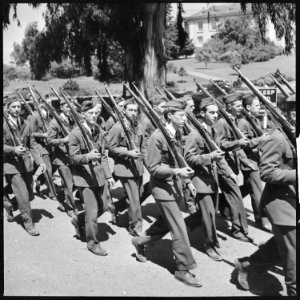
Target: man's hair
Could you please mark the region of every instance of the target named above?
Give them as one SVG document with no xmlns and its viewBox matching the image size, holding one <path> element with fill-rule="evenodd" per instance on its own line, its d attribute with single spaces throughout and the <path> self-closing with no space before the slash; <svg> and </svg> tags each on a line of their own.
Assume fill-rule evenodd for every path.
<svg viewBox="0 0 300 300">
<path fill-rule="evenodd" d="M 252 105 L 253 101 L 256 97 L 253 93 L 251 93 L 244 95 L 242 98 L 242 102 L 244 107 L 246 108 L 247 105 Z"/>
<path fill-rule="evenodd" d="M 134 98 L 129 98 L 131 99 L 127 99 L 124 104 L 124 109 L 126 109 L 127 105 L 132 104 L 133 104 L 137 105 L 136 100 L 135 102 Z"/>
</svg>

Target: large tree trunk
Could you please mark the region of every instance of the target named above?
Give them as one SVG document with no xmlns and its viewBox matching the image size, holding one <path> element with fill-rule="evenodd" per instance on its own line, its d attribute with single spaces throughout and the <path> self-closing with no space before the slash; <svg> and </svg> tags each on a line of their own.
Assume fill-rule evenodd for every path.
<svg viewBox="0 0 300 300">
<path fill-rule="evenodd" d="M 141 30 L 138 40 L 127 46 L 125 51 L 126 55 L 126 65 L 128 73 L 128 81 L 134 81 L 145 94 L 147 98 L 152 97 L 155 93 L 154 83 L 155 84 L 159 85 L 164 83 L 164 68 L 167 61 L 164 46 L 165 19 L 166 11 L 166 3 L 145 3 L 143 6 Z"/>
</svg>

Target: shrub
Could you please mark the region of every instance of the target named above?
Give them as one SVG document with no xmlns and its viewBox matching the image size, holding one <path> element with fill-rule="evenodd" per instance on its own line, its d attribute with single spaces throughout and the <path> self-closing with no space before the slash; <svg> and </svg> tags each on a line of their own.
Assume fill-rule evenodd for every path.
<svg viewBox="0 0 300 300">
<path fill-rule="evenodd" d="M 264 79 L 262 78 L 260 78 L 256 80 L 256 85 L 262 87 L 265 85 Z"/>
<path fill-rule="evenodd" d="M 7 78 L 9 80 L 13 80 L 17 78 L 18 77 L 16 68 L 14 66 L 8 65 L 3 65 L 3 77 Z"/>
<path fill-rule="evenodd" d="M 295 81 L 294 77 L 292 76 L 287 76 L 286 79 L 288 82 Z"/>
<path fill-rule="evenodd" d="M 275 84 L 272 78 L 268 76 L 267 75 L 264 79 L 265 84 L 267 84 L 269 86 L 274 86 Z"/>
<path fill-rule="evenodd" d="M 167 70 L 168 72 L 172 72 L 176 74 L 177 70 L 177 68 L 174 63 L 170 62 L 168 62 L 167 65 Z"/>
<path fill-rule="evenodd" d="M 60 63 L 52 62 L 51 65 L 49 72 L 51 76 L 59 78 L 68 78 L 78 76 L 80 75 L 80 69 L 73 66 L 70 60 L 65 60 Z"/>
<path fill-rule="evenodd" d="M 254 59 L 255 63 L 256 62 L 268 61 L 270 58 L 270 57 L 269 53 L 264 50 L 259 50 L 256 57 Z"/>
<path fill-rule="evenodd" d="M 166 83 L 166 87 L 174 88 L 175 86 L 175 81 L 167 81 Z"/>
<path fill-rule="evenodd" d="M 64 83 L 62 87 L 64 88 L 62 89 L 73 91 L 78 91 L 80 90 L 79 85 L 76 81 L 70 79 L 65 83 Z"/>
<path fill-rule="evenodd" d="M 187 73 L 185 69 L 181 66 L 177 73 L 178 75 L 182 77 L 187 75 Z"/>
</svg>

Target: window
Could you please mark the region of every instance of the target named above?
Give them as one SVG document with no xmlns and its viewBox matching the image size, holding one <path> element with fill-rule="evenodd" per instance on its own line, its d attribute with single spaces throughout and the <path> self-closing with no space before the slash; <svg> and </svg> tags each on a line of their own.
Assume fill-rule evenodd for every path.
<svg viewBox="0 0 300 300">
<path fill-rule="evenodd" d="M 203 30 L 203 21 L 198 21 L 197 24 L 197 30 L 198 32 L 202 32 Z"/>
<path fill-rule="evenodd" d="M 198 36 L 197 39 L 198 44 L 202 46 L 203 42 L 203 37 L 202 36 Z"/>
<path fill-rule="evenodd" d="M 217 29 L 217 25 L 216 20 L 210 20 L 210 30 L 215 31 Z"/>
</svg>

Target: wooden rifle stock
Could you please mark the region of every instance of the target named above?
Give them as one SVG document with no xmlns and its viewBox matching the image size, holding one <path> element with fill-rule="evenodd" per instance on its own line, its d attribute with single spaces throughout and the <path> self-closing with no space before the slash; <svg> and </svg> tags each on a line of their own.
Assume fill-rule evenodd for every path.
<svg viewBox="0 0 300 300">
<path fill-rule="evenodd" d="M 16 92 L 19 96 L 24 105 L 31 116 L 33 113 L 33 112 L 30 106 L 23 97 L 21 93 L 17 90 L 15 90 Z"/>
<path fill-rule="evenodd" d="M 281 128 L 284 134 L 294 147 L 296 147 L 296 138 L 294 132 L 294 128 L 289 123 L 282 115 L 282 112 L 279 110 L 264 96 L 262 94 L 241 72 L 236 68 L 234 66 L 234 68 L 238 73 L 243 82 L 245 83 L 258 98 L 271 113 L 274 118 L 276 122 L 276 124 L 280 125 L 279 128 Z"/>
<path fill-rule="evenodd" d="M 69 135 L 69 133 L 65 127 L 62 123 L 61 120 L 58 115 L 54 108 L 50 105 L 42 95 L 35 89 L 36 94 L 37 93 L 41 100 L 45 105 L 48 109 L 49 111 L 55 119 L 60 127 L 61 127 L 63 135 L 65 136 Z"/>
<path fill-rule="evenodd" d="M 175 139 L 171 134 L 165 127 L 161 121 L 157 114 L 153 109 L 147 100 L 134 84 L 133 85 L 140 97 L 137 96 L 130 88 L 127 84 L 123 83 L 126 88 L 135 99 L 138 104 L 145 113 L 149 119 L 153 121 L 155 127 L 159 128 L 164 136 L 167 142 L 168 147 L 175 163 L 179 168 L 189 167 L 188 165 L 181 154 L 177 151 L 175 144 L 176 140 Z"/>
<path fill-rule="evenodd" d="M 47 128 L 44 118 L 42 115 L 41 110 L 40 112 L 39 104 L 33 91 L 28 82 L 27 85 L 29 89 L 29 90 L 33 97 L 33 101 L 37 110 L 38 113 L 41 119 L 43 125 L 43 129 L 44 133 L 46 133 L 48 129 Z"/>
<path fill-rule="evenodd" d="M 277 87 L 279 88 L 283 95 L 287 98 L 290 96 L 279 83 L 272 74 L 269 74 L 269 75 L 273 80 L 276 86 Z"/>
<path fill-rule="evenodd" d="M 278 73 L 277 71 L 277 75 L 281 78 L 283 82 L 289 89 L 292 93 L 293 94 L 297 93 L 295 91 L 288 82 L 279 71 Z"/>
<path fill-rule="evenodd" d="M 108 103 L 107 103 L 97 90 L 94 87 L 94 90 L 97 95 L 102 103 L 103 106 L 113 119 L 116 123 L 118 119 Z"/>
</svg>

